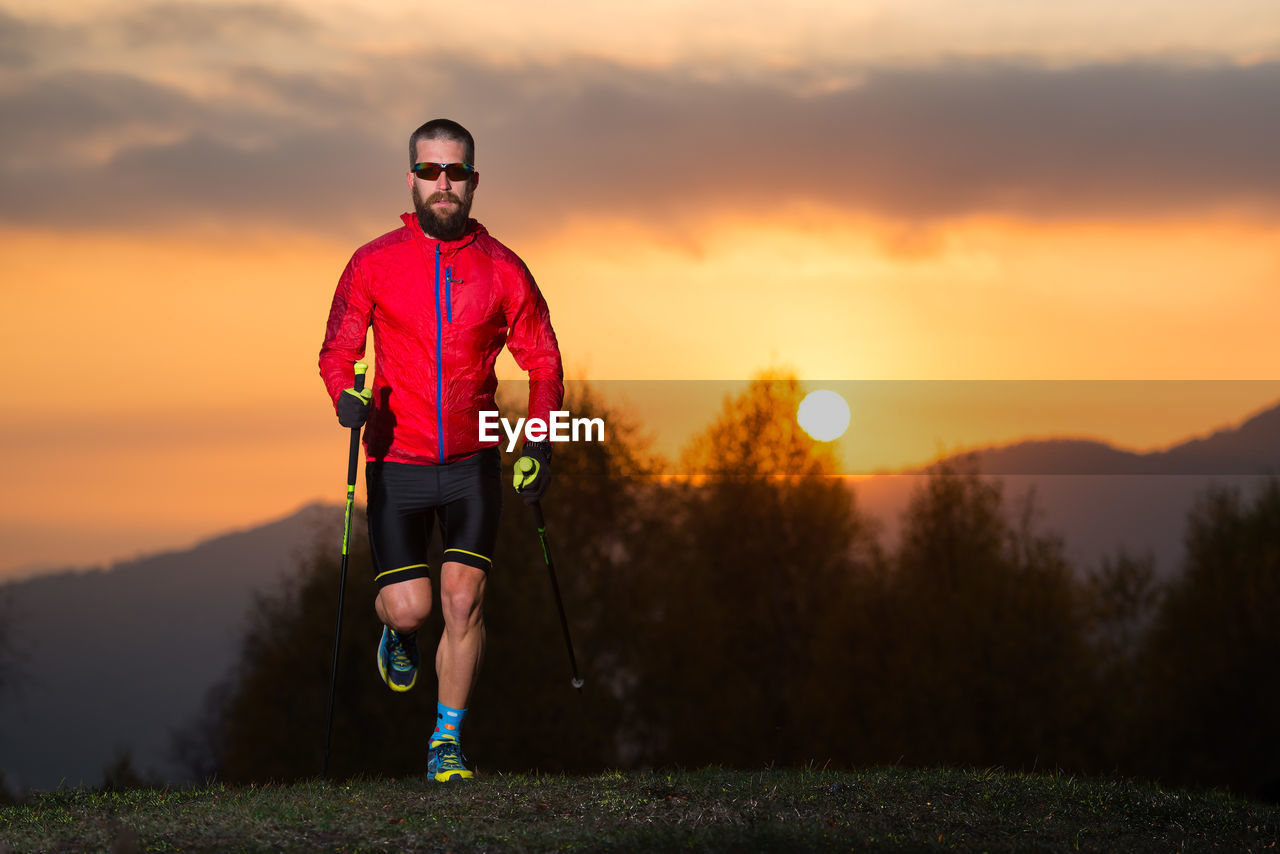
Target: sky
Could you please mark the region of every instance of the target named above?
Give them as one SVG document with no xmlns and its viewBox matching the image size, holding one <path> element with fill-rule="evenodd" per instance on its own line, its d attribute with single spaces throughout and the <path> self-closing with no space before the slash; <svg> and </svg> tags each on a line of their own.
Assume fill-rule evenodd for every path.
<svg viewBox="0 0 1280 854">
<path fill-rule="evenodd" d="M 903 0 L 880 2 L 427 3 L 264 0 L 187 3 L 0 0 L 0 265 L 11 390 L 0 404 L 0 461 L 10 481 L 0 508 L 0 580 L 54 566 L 103 563 L 283 516 L 310 500 L 341 500 L 345 441 L 317 375 L 316 358 L 335 281 L 355 247 L 400 225 L 408 133 L 425 119 L 449 115 L 473 130 L 482 180 L 472 213 L 528 263 L 548 300 L 570 377 L 617 390 L 647 420 L 642 388 L 708 383 L 685 412 L 689 423 L 715 416 L 721 385 L 779 366 L 813 386 L 860 382 L 912 390 L 998 381 L 1034 384 L 1057 403 L 1004 419 L 968 399 L 906 408 L 895 422 L 856 412 L 841 449 L 861 468 L 913 466 L 943 449 L 1043 435 L 1091 435 L 1142 451 L 1230 425 L 1279 400 L 1280 232 L 1280 13 L 1273 0 L 1078 2 Z M 1075 391 L 1114 380 L 1128 381 L 1129 398 Z M 660 429 L 659 445 L 678 447 L 686 428 Z M 504 358 L 504 381 L 520 373 Z"/>
</svg>

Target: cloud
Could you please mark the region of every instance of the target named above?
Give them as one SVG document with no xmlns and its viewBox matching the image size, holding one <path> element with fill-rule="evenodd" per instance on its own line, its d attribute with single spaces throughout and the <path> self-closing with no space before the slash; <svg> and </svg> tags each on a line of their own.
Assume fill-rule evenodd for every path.
<svg viewBox="0 0 1280 854">
<path fill-rule="evenodd" d="M 170 88 L 153 84 L 136 77 L 110 72 L 72 71 L 40 76 L 19 90 L 0 96 L 0 113 L 5 119 L 0 125 L 0 149 L 6 153 L 5 166 L 15 159 L 27 162 L 53 162 L 84 151 L 85 145 L 103 145 L 113 138 L 126 138 L 144 128 L 180 133 L 196 125 L 204 109 L 189 97 Z"/>
<path fill-rule="evenodd" d="M 251 32 L 320 36 L 312 20 L 259 3 L 232 7 L 151 5 L 122 16 L 107 29 L 139 46 L 140 60 L 128 69 L 33 70 L 11 76 L 0 97 L 0 223 L 63 227 L 74 209 L 98 226 L 151 230 L 193 221 L 239 226 L 283 225 L 359 237 L 405 208 L 403 137 L 420 121 L 442 113 L 463 120 L 477 135 L 482 187 L 476 213 L 531 230 L 577 217 L 689 224 L 717 215 L 783 216 L 798 203 L 913 222 L 992 214 L 1021 218 L 1144 218 L 1241 209 L 1270 218 L 1280 211 L 1280 113 L 1272 107 L 1280 84 L 1280 63 L 1241 65 L 1132 62 L 1051 68 L 1026 61 L 951 61 L 916 67 L 830 66 L 712 75 L 689 67 L 639 68 L 597 58 L 498 65 L 462 53 L 437 50 L 381 55 L 350 49 L 321 66 L 301 68 L 257 54 L 195 64 L 201 85 L 174 79 L 144 57 L 186 39 L 205 41 L 209 57 Z M 67 56 L 93 43 L 88 25 L 62 33 Z M 13 38 L 0 42 L 0 57 L 20 55 Z"/>
<path fill-rule="evenodd" d="M 0 8 L 0 70 L 22 69 L 30 66 L 41 51 L 55 44 L 58 28 L 45 23 L 23 19 Z"/>
<path fill-rule="evenodd" d="M 251 2 L 210 3 L 158 2 L 144 5 L 111 19 L 126 42 L 135 47 L 166 43 L 195 44 L 205 42 L 226 42 L 261 36 L 270 33 L 284 33 L 297 36 L 311 36 L 319 26 L 314 20 L 300 12 L 278 4 Z"/>
<path fill-rule="evenodd" d="M 860 83 L 827 94 L 801 95 L 788 86 L 680 79 L 669 73 L 641 76 L 603 69 L 587 77 L 593 83 L 518 104 L 522 141 L 519 195 L 541 196 L 577 182 L 588 206 L 623 205 L 659 213 L 680 206 L 738 206 L 765 212 L 788 200 L 806 200 L 900 218 L 943 218 L 984 212 L 1024 217 L 1155 216 L 1243 204 L 1274 210 L 1280 199 L 1280 166 L 1272 154 L 1280 144 L 1280 112 L 1267 106 L 1280 82 L 1280 66 L 1185 68 L 1140 64 L 1052 70 L 1025 65 L 952 63 L 926 69 L 864 70 Z M 571 153 L 579 181 L 558 182 L 537 161 L 555 157 L 555 147 Z"/>
</svg>

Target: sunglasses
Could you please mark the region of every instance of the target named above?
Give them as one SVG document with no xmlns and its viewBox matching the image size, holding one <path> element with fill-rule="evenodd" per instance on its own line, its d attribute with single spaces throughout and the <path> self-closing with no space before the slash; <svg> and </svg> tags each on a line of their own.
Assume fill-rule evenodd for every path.
<svg viewBox="0 0 1280 854">
<path fill-rule="evenodd" d="M 471 164 L 463 163 L 442 163 L 422 162 L 414 165 L 412 169 L 417 178 L 426 181 L 436 181 L 442 172 L 446 175 L 449 180 L 455 182 L 462 182 L 468 180 L 475 170 Z"/>
</svg>

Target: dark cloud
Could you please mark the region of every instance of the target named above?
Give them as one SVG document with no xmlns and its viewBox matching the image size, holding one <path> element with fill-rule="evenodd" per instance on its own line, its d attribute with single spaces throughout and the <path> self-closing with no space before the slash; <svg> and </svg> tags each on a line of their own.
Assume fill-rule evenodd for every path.
<svg viewBox="0 0 1280 854">
<path fill-rule="evenodd" d="M 579 177 L 576 203 L 657 211 L 685 206 L 736 206 L 768 211 L 776 202 L 800 198 L 902 218 L 942 218 L 980 212 L 1029 217 L 1162 215 L 1244 204 L 1275 211 L 1280 198 L 1280 110 L 1270 107 L 1280 86 L 1280 63 L 1244 68 L 1180 68 L 1142 64 L 1053 70 L 1023 66 L 964 63 L 921 70 L 870 70 L 858 86 L 807 98 L 781 86 L 706 83 L 654 74 L 645 86 L 593 74 L 591 84 L 527 102 L 520 110 L 522 148 L 514 152 L 522 195 L 544 196 L 565 185 L 537 161 L 569 156 Z"/>
<path fill-rule="evenodd" d="M 198 44 L 210 42 L 224 42 L 276 33 L 292 35 L 310 35 L 318 29 L 317 23 L 302 13 L 277 4 L 249 2 L 218 3 L 160 2 L 143 6 L 111 20 L 110 24 L 129 45 L 137 47 L 158 44 Z"/>
<path fill-rule="evenodd" d="M 29 67 L 43 49 L 47 49 L 58 38 L 58 28 L 50 24 L 22 19 L 0 8 L 0 69 L 9 70 Z"/>
<path fill-rule="evenodd" d="M 25 40 L 27 25 L 19 19 L 0 10 L 0 68 L 8 68 L 26 66 L 31 56 L 31 51 Z"/>
<path fill-rule="evenodd" d="M 23 90 L 0 97 L 0 149 L 7 153 L 0 167 L 0 220 L 26 225 L 65 225 L 74 218 L 80 226 L 128 230 L 211 224 L 232 229 L 262 225 L 285 225 L 296 229 L 363 233 L 385 221 L 388 207 L 394 216 L 408 194 L 399 179 L 400 146 L 390 133 L 375 133 L 382 121 L 357 92 L 301 75 L 282 75 L 249 69 L 235 75 L 240 81 L 235 98 L 202 98 L 122 74 L 67 72 L 41 77 Z"/>
<path fill-rule="evenodd" d="M 377 168 L 399 153 L 384 139 L 352 130 L 342 135 L 295 132 L 291 135 L 282 134 L 267 147 L 239 147 L 202 133 L 174 143 L 130 147 L 103 167 L 65 163 L 61 170 L 29 170 L 6 176 L 1 214 L 13 223 L 132 230 L 212 226 L 232 230 L 269 225 L 283 226 L 299 231 L 362 234 L 394 217 L 409 195 L 402 184 L 391 193 L 399 174 Z"/>
<path fill-rule="evenodd" d="M 191 129 L 204 113 L 204 108 L 179 92 L 127 75 L 104 72 L 60 72 L 37 78 L 21 89 L 0 95 L 0 149 L 10 158 L 18 156 L 26 160 L 67 156 L 84 143 L 83 138 L 117 137 L 146 128 L 180 133 Z"/>
<path fill-rule="evenodd" d="M 476 132 L 482 182 L 476 213 L 522 228 L 546 227 L 571 216 L 606 216 L 686 223 L 727 210 L 773 216 L 790 202 L 805 201 L 910 221 L 989 213 L 1027 218 L 1159 217 L 1235 207 L 1270 217 L 1280 211 L 1280 112 L 1274 109 L 1280 62 L 1246 67 L 1141 63 L 1050 69 L 1029 64 L 957 62 L 912 69 L 828 69 L 859 82 L 823 92 L 817 69 L 770 79 L 706 79 L 684 69 L 643 70 L 592 60 L 501 68 L 453 55 L 432 54 L 352 61 L 359 71 L 305 75 L 246 65 L 233 71 L 236 96 L 197 96 L 138 78 L 83 72 L 73 77 L 36 77 L 0 98 L 5 158 L 0 164 L 0 219 L 23 224 L 65 222 L 65 202 L 95 187 L 111 205 L 109 221 L 123 227 L 160 227 L 191 216 L 230 223 L 298 223 L 302 218 L 358 238 L 371 223 L 391 225 L 408 198 L 402 182 L 405 136 L 418 122 L 437 115 L 452 115 Z M 105 139 L 126 139 L 109 162 L 70 171 L 52 143 L 83 127 Z M 127 143 L 139 128 L 156 132 Z"/>
</svg>

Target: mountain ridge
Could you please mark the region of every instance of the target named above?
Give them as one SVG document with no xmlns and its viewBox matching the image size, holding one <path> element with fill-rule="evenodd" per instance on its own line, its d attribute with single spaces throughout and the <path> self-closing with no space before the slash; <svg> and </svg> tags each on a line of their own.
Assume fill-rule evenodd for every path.
<svg viewBox="0 0 1280 854">
<path fill-rule="evenodd" d="M 329 528 L 340 542 L 341 512 L 326 504 L 308 504 L 287 516 L 256 527 L 213 536 L 184 551 L 171 551 L 116 563 L 105 569 L 45 574 L 2 586 L 24 677 L 13 696 L 0 697 L 0 768 L 11 785 L 46 789 L 61 783 L 95 785 L 103 767 L 120 749 L 131 749 L 138 766 L 169 780 L 179 775 L 168 758 L 169 731 L 196 716 L 207 690 L 235 664 L 245 619 L 256 596 L 277 588 Z"/>
<path fill-rule="evenodd" d="M 954 462 L 967 458 L 977 458 L 984 474 L 1053 475 L 1153 475 L 1158 474 L 1196 476 L 1212 475 L 1233 476 L 1265 475 L 1280 472 L 1280 403 L 1257 412 L 1234 427 L 1219 428 L 1206 435 L 1194 437 L 1161 450 L 1135 451 L 1122 448 L 1104 440 L 1079 437 L 1030 438 L 1001 444 L 980 446 L 943 457 L 939 462 Z M 936 466 L 936 462 L 928 465 L 912 467 L 906 473 L 923 473 Z"/>
</svg>

